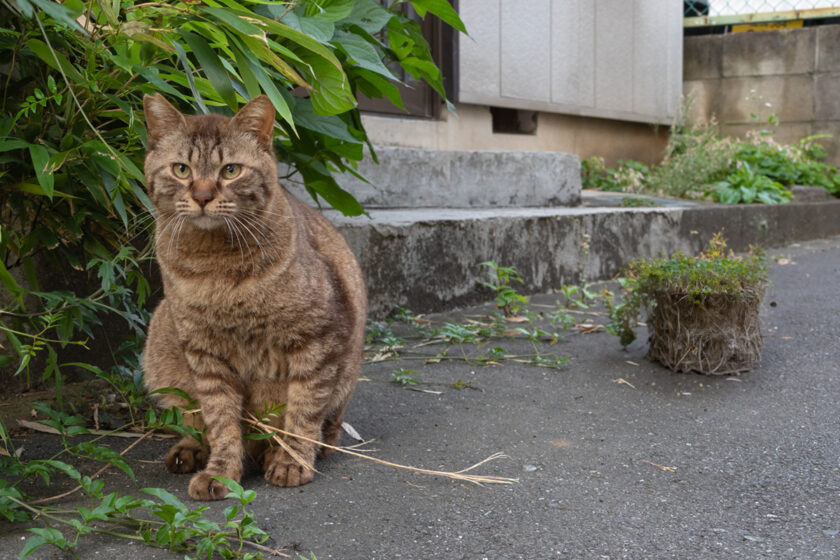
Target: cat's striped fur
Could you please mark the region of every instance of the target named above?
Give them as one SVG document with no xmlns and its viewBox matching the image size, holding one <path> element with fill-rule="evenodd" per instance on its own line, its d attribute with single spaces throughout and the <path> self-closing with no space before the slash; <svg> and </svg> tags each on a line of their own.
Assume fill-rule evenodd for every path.
<svg viewBox="0 0 840 560">
<path fill-rule="evenodd" d="M 185 437 L 170 450 L 164 463 L 171 472 L 197 472 L 189 483 L 189 495 L 198 500 L 221 499 L 228 491 L 213 475 L 239 480 L 243 470 L 242 416 L 246 410 L 261 414 L 267 406 L 286 405 L 277 420 L 286 430 L 328 443 L 338 441 L 343 412 L 359 377 L 364 338 L 366 298 L 360 267 L 341 234 L 318 213 L 285 192 L 279 184 L 271 139 L 275 110 L 266 96 L 256 97 L 231 119 L 217 115 L 184 116 L 159 95 L 144 98 L 149 147 L 144 165 L 149 195 L 156 209 L 156 249 L 164 286 L 164 298 L 155 311 L 150 323 L 143 364 L 147 388 L 177 387 L 197 399 L 201 412 L 188 420 L 206 429 L 203 444 Z M 267 481 L 278 486 L 297 486 L 311 481 L 317 446 L 294 438 L 284 439 L 308 464 L 304 468 L 279 447 L 263 449 L 260 459 Z M 185 405 L 179 397 L 166 393 L 159 397 L 163 406 Z"/>
</svg>

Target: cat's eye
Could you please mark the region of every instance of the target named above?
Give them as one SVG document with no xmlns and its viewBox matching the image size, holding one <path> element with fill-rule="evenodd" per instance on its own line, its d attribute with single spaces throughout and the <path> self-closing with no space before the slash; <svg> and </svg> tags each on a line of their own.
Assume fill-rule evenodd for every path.
<svg viewBox="0 0 840 560">
<path fill-rule="evenodd" d="M 185 164 L 181 163 L 176 163 L 172 165 L 172 172 L 177 178 L 181 179 L 185 179 L 189 177 L 191 173 L 190 167 Z"/>
<path fill-rule="evenodd" d="M 222 177 L 225 179 L 231 179 L 236 178 L 240 174 L 242 169 L 241 165 L 237 164 L 226 164 L 222 169 Z"/>
</svg>

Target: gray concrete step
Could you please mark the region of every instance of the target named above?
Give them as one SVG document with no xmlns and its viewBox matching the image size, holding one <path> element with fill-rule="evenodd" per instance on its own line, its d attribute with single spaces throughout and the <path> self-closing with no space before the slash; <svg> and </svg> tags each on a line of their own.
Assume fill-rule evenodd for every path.
<svg viewBox="0 0 840 560">
<path fill-rule="evenodd" d="M 331 211 L 324 212 L 341 230 L 361 261 L 368 287 L 371 317 L 387 315 L 398 305 L 419 312 L 436 311 L 493 299 L 489 291 L 477 282 L 486 278 L 486 271 L 478 263 L 490 260 L 504 266 L 515 265 L 525 281 L 522 293 L 545 292 L 565 284 L 588 282 L 612 278 L 632 259 L 676 252 L 699 253 L 714 233 L 722 230 L 731 248 L 742 252 L 752 243 L 767 248 L 840 234 L 840 200 L 813 202 L 794 202 L 782 205 L 722 205 L 670 200 L 668 206 L 628 208 L 615 205 L 624 195 L 583 192 L 584 206 L 575 208 L 513 208 L 455 209 L 451 208 L 371 209 L 368 216 L 348 218 Z"/>
<path fill-rule="evenodd" d="M 579 204 L 581 187 L 579 158 L 575 155 L 556 152 L 520 151 L 447 151 L 387 146 L 375 147 L 379 165 L 367 156 L 359 165 L 359 173 L 367 178 L 372 185 L 347 174 L 337 178 L 343 188 L 354 195 L 365 208 L 437 208 L 473 208 L 575 206 Z M 309 198 L 303 190 L 292 186 L 290 190 L 304 201 Z"/>
</svg>

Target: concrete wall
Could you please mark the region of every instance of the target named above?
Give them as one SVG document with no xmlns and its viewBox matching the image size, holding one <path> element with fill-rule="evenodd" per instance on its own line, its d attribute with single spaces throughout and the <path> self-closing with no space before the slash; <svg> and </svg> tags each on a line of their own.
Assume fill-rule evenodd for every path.
<svg viewBox="0 0 840 560">
<path fill-rule="evenodd" d="M 458 96 L 460 102 L 666 124 L 670 124 L 678 108 L 682 74 L 682 4 L 670 0 L 481 0 L 459 0 L 459 12 L 470 34 L 459 41 L 459 73 Z"/>
<path fill-rule="evenodd" d="M 690 37 L 685 37 L 684 92 L 695 97 L 692 118 L 706 120 L 714 115 L 721 124 L 723 135 L 742 136 L 756 124 L 750 115 L 756 114 L 765 120 L 772 113 L 780 120 L 776 138 L 784 142 L 796 142 L 804 136 L 827 133 L 835 138 L 820 140 L 828 151 L 831 164 L 840 164 L 840 43 L 840 24 L 793 29 Z"/>
<path fill-rule="evenodd" d="M 594 155 L 606 157 L 608 165 L 613 165 L 617 159 L 633 159 L 649 163 L 657 163 L 661 161 L 667 137 L 667 127 L 635 122 L 548 113 L 539 113 L 536 134 L 493 133 L 491 113 L 488 106 L 456 104 L 457 116 L 444 110 L 440 120 L 411 119 L 367 114 L 363 115 L 363 122 L 373 144 L 442 150 L 485 150 L 550 151 L 572 153 L 583 159 Z"/>
</svg>

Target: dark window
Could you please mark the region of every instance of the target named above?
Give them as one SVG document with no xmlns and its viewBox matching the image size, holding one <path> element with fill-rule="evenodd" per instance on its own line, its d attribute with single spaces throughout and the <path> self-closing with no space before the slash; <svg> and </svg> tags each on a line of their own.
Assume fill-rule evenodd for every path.
<svg viewBox="0 0 840 560">
<path fill-rule="evenodd" d="M 405 109 L 403 110 L 393 105 L 385 98 L 369 98 L 359 93 L 359 108 L 365 112 L 379 113 L 426 118 L 439 118 L 441 111 L 442 101 L 440 96 L 424 82 L 414 79 L 395 64 L 392 70 L 406 85 L 398 85 Z M 424 36 L 429 43 L 433 59 L 443 73 L 444 88 L 450 101 L 456 101 L 455 96 L 457 90 L 455 86 L 456 78 L 457 32 L 432 15 L 427 13 L 426 19 L 420 23 Z M 410 16 L 420 21 L 419 17 L 407 3 L 404 8 Z M 457 11 L 457 1 L 452 1 L 453 6 Z"/>
</svg>

